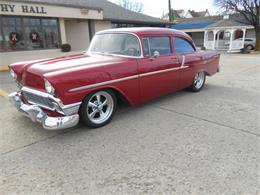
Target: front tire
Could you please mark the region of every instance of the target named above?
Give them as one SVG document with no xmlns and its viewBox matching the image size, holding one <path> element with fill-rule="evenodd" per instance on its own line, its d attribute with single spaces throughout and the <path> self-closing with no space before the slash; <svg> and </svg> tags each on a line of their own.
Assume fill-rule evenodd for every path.
<svg viewBox="0 0 260 195">
<path fill-rule="evenodd" d="M 96 128 L 104 126 L 109 123 L 112 119 L 116 110 L 117 106 L 117 100 L 115 95 L 113 91 L 111 90 L 101 90 L 92 93 L 87 96 L 84 100 L 81 106 L 80 111 L 80 118 L 83 123 L 89 127 L 91 127 Z"/>
<path fill-rule="evenodd" d="M 188 89 L 193 92 L 199 92 L 204 86 L 206 78 L 206 75 L 204 71 L 200 71 L 202 72 L 198 72 L 195 76 L 192 84 Z"/>
</svg>

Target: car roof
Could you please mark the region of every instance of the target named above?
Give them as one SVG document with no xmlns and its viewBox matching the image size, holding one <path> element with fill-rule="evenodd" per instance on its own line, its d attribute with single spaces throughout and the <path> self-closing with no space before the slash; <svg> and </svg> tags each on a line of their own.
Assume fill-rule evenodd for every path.
<svg viewBox="0 0 260 195">
<path fill-rule="evenodd" d="M 100 31 L 96 34 L 111 33 L 133 33 L 139 36 L 148 35 L 178 35 L 186 37 L 190 39 L 190 38 L 185 32 L 178 30 L 167 28 L 148 27 L 131 27 L 129 28 L 119 28 L 111 29 Z"/>
</svg>

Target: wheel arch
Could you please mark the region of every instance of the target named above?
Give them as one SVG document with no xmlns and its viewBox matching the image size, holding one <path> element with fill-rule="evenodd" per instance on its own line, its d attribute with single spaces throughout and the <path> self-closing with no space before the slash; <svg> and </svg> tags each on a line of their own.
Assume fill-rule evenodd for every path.
<svg viewBox="0 0 260 195">
<path fill-rule="evenodd" d="M 90 94 L 97 91 L 104 90 L 109 90 L 113 91 L 118 101 L 119 102 L 123 102 L 133 106 L 134 105 L 135 105 L 131 99 L 129 99 L 125 93 L 121 90 L 114 86 L 101 86 L 97 88 L 95 88 L 87 93 L 84 98 L 85 98 Z"/>
<path fill-rule="evenodd" d="M 210 76 L 211 75 L 207 69 L 198 69 L 195 74 L 195 75 L 200 72 L 204 72 L 206 76 Z"/>
</svg>

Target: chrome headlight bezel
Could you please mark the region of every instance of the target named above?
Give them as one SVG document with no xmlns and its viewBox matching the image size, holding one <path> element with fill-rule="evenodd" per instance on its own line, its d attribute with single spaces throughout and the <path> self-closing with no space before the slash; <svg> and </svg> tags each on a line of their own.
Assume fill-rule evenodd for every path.
<svg viewBox="0 0 260 195">
<path fill-rule="evenodd" d="M 55 89 L 47 79 L 44 79 L 44 83 L 46 92 L 52 95 L 56 94 L 55 93 Z"/>
<path fill-rule="evenodd" d="M 17 80 L 17 74 L 13 71 L 15 70 L 10 69 L 10 73 L 13 79 Z"/>
</svg>

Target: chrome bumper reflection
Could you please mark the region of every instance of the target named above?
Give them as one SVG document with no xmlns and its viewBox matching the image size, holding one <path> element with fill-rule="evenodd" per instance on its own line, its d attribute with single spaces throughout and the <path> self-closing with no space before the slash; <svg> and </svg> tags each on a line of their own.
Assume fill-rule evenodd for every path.
<svg viewBox="0 0 260 195">
<path fill-rule="evenodd" d="M 30 104 L 39 106 L 39 107 L 52 111 L 57 112 L 63 115 L 71 115 L 77 113 L 79 108 L 81 104 L 81 102 L 71 104 L 67 105 L 63 105 L 62 101 L 60 99 L 53 96 L 47 93 L 43 92 L 33 89 L 26 87 L 22 87 L 21 90 L 22 94 L 26 97 L 26 99 Z"/>
<path fill-rule="evenodd" d="M 9 99 L 12 104 L 21 112 L 26 116 L 30 118 L 32 121 L 41 123 L 44 129 L 51 130 L 57 130 L 69 128 L 74 126 L 78 124 L 79 120 L 79 116 L 78 114 L 74 114 L 69 116 L 57 117 L 51 117 L 46 114 L 39 106 L 35 105 L 30 105 L 26 104 L 21 100 L 20 93 L 16 92 L 14 92 L 9 95 Z"/>
</svg>

